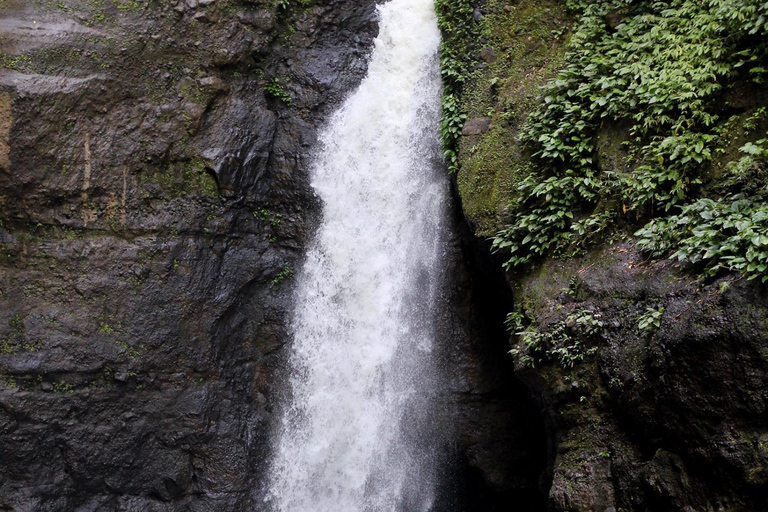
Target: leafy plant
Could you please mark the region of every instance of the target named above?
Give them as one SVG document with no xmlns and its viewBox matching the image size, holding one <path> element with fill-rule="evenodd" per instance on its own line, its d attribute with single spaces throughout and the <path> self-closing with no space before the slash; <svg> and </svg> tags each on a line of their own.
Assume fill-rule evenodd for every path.
<svg viewBox="0 0 768 512">
<path fill-rule="evenodd" d="M 473 18 L 474 8 L 470 0 L 437 0 L 435 6 L 438 19 L 438 26 L 441 31 L 443 38 L 440 48 L 440 65 L 443 84 L 442 113 L 440 131 L 446 162 L 451 173 L 458 171 L 458 159 L 456 148 L 467 113 L 461 110 L 459 99 L 466 77 L 468 67 L 472 60 L 467 51 L 476 36 L 476 30 Z"/>
<path fill-rule="evenodd" d="M 282 214 L 273 212 L 265 208 L 260 208 L 255 211 L 251 213 L 256 218 L 262 221 L 269 223 L 271 227 L 275 228 L 280 225 L 282 218 Z"/>
<path fill-rule="evenodd" d="M 644 334 L 648 334 L 660 328 L 662 316 L 665 310 L 664 306 L 656 309 L 648 307 L 645 312 L 637 317 L 637 326 L 639 331 Z"/>
<path fill-rule="evenodd" d="M 509 204 L 509 224 L 494 237 L 493 249 L 508 252 L 507 269 L 523 266 L 541 257 L 573 254 L 573 247 L 582 247 L 609 229 L 610 221 L 631 211 L 638 215 L 668 215 L 689 203 L 701 182 L 701 174 L 712 159 L 718 139 L 718 127 L 725 122 L 718 117 L 717 101 L 725 82 L 740 74 L 760 78 L 765 72 L 768 49 L 764 39 L 757 43 L 750 36 L 765 33 L 768 2 L 729 0 L 684 0 L 656 1 L 604 0 L 589 2 L 570 0 L 567 7 L 582 13 L 569 44 L 565 67 L 544 88 L 542 106 L 529 117 L 521 136 L 537 163 L 537 169 L 519 185 L 519 201 Z M 596 164 L 597 136 L 605 121 L 623 122 L 630 126 L 628 143 L 636 166 L 628 173 L 601 172 Z M 621 22 L 611 28 L 605 18 L 621 12 Z"/>
<path fill-rule="evenodd" d="M 679 214 L 651 221 L 635 233 L 638 238 L 638 247 L 654 258 L 671 253 L 671 258 L 693 265 L 700 266 L 707 275 L 714 275 L 724 270 L 737 272 L 746 275 L 749 280 L 759 278 L 764 282 L 768 281 L 768 187 L 765 180 L 768 167 L 768 151 L 764 147 L 768 139 L 759 139 L 753 143 L 749 142 L 739 149 L 745 155 L 728 165 L 725 186 L 737 191 L 718 199 L 702 198 L 682 207 Z"/>
<path fill-rule="evenodd" d="M 664 306 L 656 309 L 648 307 L 644 313 L 636 317 L 638 330 L 644 334 L 649 334 L 660 328 L 662 316 L 665 310 Z"/>
<path fill-rule="evenodd" d="M 20 314 L 14 314 L 8 322 L 9 330 L 4 337 L 0 338 L 0 354 L 13 354 L 22 350 L 32 351 L 33 352 L 37 350 L 42 342 L 38 341 L 34 342 L 27 341 L 26 330 L 26 326 Z"/>
<path fill-rule="evenodd" d="M 676 248 L 671 258 L 694 265 L 701 265 L 708 275 L 714 275 L 723 270 L 735 271 L 746 275 L 748 279 L 761 278 L 762 283 L 768 281 L 768 199 L 764 194 L 754 198 L 746 198 L 741 195 L 733 195 L 720 200 L 704 198 L 684 207 L 681 213 L 665 219 L 654 220 L 636 232 L 639 247 L 654 256 L 660 256 Z"/>
<path fill-rule="evenodd" d="M 278 11 L 285 11 L 291 8 L 294 4 L 294 0 L 278 0 L 273 0 L 273 8 Z M 295 0 L 298 5 L 305 7 L 312 5 L 314 0 Z"/>
<path fill-rule="evenodd" d="M 567 316 L 565 320 L 557 322 L 545 330 L 535 329 L 523 330 L 524 316 L 516 312 L 509 314 L 506 321 L 507 325 L 519 338 L 519 342 L 511 348 L 510 353 L 521 366 L 535 367 L 537 363 L 552 361 L 558 362 L 562 368 L 569 368 L 582 361 L 596 352 L 596 347 L 587 347 L 586 343 L 598 335 L 603 326 L 599 313 L 594 313 L 585 309 L 580 309 Z"/>
<path fill-rule="evenodd" d="M 74 389 L 73 385 L 65 382 L 60 381 L 53 385 L 53 392 L 57 393 L 61 393 L 70 394 L 74 393 Z"/>
<path fill-rule="evenodd" d="M 292 269 L 287 265 L 282 268 L 282 269 L 275 277 L 272 282 L 273 285 L 276 285 L 282 282 L 292 274 Z"/>
<path fill-rule="evenodd" d="M 282 102 L 287 105 L 292 105 L 292 99 L 290 95 L 285 91 L 278 78 L 274 78 L 264 86 L 264 90 L 265 94 L 270 97 L 274 98 Z"/>
</svg>

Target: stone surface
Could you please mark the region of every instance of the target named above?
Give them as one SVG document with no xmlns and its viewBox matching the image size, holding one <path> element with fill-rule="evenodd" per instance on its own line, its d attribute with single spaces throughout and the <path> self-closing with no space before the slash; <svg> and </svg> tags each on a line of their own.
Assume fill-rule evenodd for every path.
<svg viewBox="0 0 768 512">
<path fill-rule="evenodd" d="M 580 336 L 574 325 L 567 328 L 582 350 L 592 349 L 595 354 L 572 366 L 563 366 L 557 360 L 541 361 L 532 368 L 520 363 L 516 369 L 553 422 L 548 424 L 550 438 L 557 439 L 557 451 L 550 461 L 553 478 L 548 500 L 553 510 L 602 510 L 613 507 L 617 510 L 717 510 L 743 512 L 768 508 L 764 439 L 768 436 L 768 416 L 764 413 L 768 399 L 768 339 L 765 326 L 768 321 L 768 292 L 758 284 L 729 278 L 707 283 L 695 280 L 669 262 L 647 264 L 629 243 L 605 248 L 583 259 L 547 262 L 538 275 L 525 278 L 517 290 L 516 303 L 526 305 L 526 314 L 548 332 L 572 315 L 587 311 L 603 323 L 596 338 Z M 649 310 L 664 308 L 659 326 L 641 332 L 638 318 Z"/>
<path fill-rule="evenodd" d="M 317 210 L 305 170 L 318 125 L 365 73 L 365 60 L 376 31 L 373 2 L 327 1 L 307 8 L 275 13 L 267 2 L 32 2 L 8 0 L 0 6 L 4 70 L 0 70 L 0 291 L 0 510 L 251 510 L 261 498 L 275 381 L 273 377 L 284 344 L 292 278 L 276 279 L 281 270 L 296 267 Z M 264 84 L 277 77 L 293 100 L 290 106 L 264 94 Z"/>
<path fill-rule="evenodd" d="M 610 234 L 595 237 L 589 244 L 560 251 L 558 259 L 538 258 L 532 265 L 507 273 L 514 304 L 508 310 L 523 315 L 518 335 L 509 339 L 517 356 L 514 377 L 521 379 L 536 402 L 546 433 L 546 468 L 539 482 L 548 499 L 542 509 L 555 512 L 742 511 L 768 510 L 765 449 L 768 427 L 766 412 L 768 356 L 768 297 L 765 285 L 722 272 L 716 280 L 701 274 L 702 268 L 677 268 L 669 261 L 648 263 L 631 242 L 633 232 L 644 224 L 654 207 L 618 218 Z M 457 189 L 467 217 L 478 238 L 492 237 L 510 224 L 510 207 L 519 204 L 526 177 L 536 176 L 536 148 L 521 139 L 521 129 L 543 102 L 541 87 L 559 75 L 573 20 L 564 2 L 551 0 L 517 0 L 513 2 L 472 2 L 484 10 L 476 39 L 468 42 L 464 53 L 471 56 L 493 46 L 498 60 L 476 66 L 463 84 L 461 103 L 469 119 L 458 145 Z M 739 77 L 724 82 L 719 115 L 733 121 L 728 143 L 713 155 L 713 162 L 696 170 L 711 198 L 723 193 L 726 162 L 740 158 L 738 148 L 747 142 L 741 130 L 742 120 L 765 109 L 765 86 Z M 623 142 L 637 136 L 628 122 L 602 119 L 596 132 L 593 158 L 598 172 L 625 173 L 641 164 Z M 663 307 L 660 327 L 641 331 L 639 318 Z M 613 204 L 618 198 L 609 198 L 582 214 L 627 210 L 630 205 Z M 602 323 L 595 333 L 586 332 L 576 319 L 587 315 Z M 616 29 L 628 13 L 618 9 L 605 18 L 607 28 Z M 566 168 L 541 169 L 541 179 L 565 173 Z M 487 131 L 479 119 L 491 117 Z M 582 249 L 592 254 L 575 257 Z"/>
<path fill-rule="evenodd" d="M 488 131 L 490 127 L 491 118 L 487 117 L 479 117 L 468 120 L 464 125 L 462 129 L 462 135 L 467 136 L 480 135 Z"/>
</svg>

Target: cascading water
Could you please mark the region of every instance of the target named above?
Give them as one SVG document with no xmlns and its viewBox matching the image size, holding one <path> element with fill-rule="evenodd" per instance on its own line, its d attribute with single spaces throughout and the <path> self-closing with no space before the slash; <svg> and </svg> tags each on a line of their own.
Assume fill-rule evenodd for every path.
<svg viewBox="0 0 768 512">
<path fill-rule="evenodd" d="M 285 512 L 344 512 L 429 511 L 433 506 L 439 461 L 436 445 L 441 443 L 434 397 L 439 385 L 439 373 L 433 348 L 435 299 L 439 292 L 442 245 L 441 222 L 446 216 L 447 182 L 441 173 L 438 131 L 441 86 L 437 54 L 440 38 L 432 0 L 393 0 L 379 7 L 380 30 L 370 62 L 367 78 L 334 116 L 320 138 L 320 150 L 312 168 L 312 185 L 323 202 L 323 219 L 300 273 L 293 323 L 293 343 L 290 355 L 291 387 L 275 443 L 268 500 L 274 510 Z"/>
</svg>

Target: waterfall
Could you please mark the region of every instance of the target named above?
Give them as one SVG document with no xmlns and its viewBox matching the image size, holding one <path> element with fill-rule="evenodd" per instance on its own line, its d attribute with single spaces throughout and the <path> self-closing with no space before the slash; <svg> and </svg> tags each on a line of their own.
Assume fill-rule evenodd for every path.
<svg viewBox="0 0 768 512">
<path fill-rule="evenodd" d="M 440 39 L 432 0 L 392 0 L 378 7 L 380 33 L 375 42 L 367 77 L 334 115 L 320 135 L 319 149 L 311 169 L 312 186 L 323 202 L 322 220 L 298 277 L 289 361 L 290 387 L 276 436 L 268 486 L 270 508 L 282 512 L 346 512 L 431 511 L 440 462 L 437 452 L 439 425 L 434 397 L 440 385 L 433 338 L 443 243 L 441 223 L 446 219 L 447 178 L 442 174 L 438 131 L 441 88 L 437 53 Z"/>
</svg>

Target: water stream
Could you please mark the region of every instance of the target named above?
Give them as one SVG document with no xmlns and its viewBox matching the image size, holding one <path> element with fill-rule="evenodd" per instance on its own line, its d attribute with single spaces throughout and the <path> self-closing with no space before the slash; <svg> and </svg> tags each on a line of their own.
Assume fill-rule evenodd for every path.
<svg viewBox="0 0 768 512">
<path fill-rule="evenodd" d="M 432 0 L 391 0 L 378 8 L 380 33 L 375 42 L 367 77 L 336 113 L 320 135 L 320 147 L 311 171 L 312 185 L 323 203 L 322 221 L 298 277 L 290 358 L 290 388 L 275 442 L 269 485 L 269 503 L 279 512 L 346 512 L 431 511 L 440 469 L 438 450 L 440 428 L 434 397 L 441 383 L 434 345 L 434 320 L 443 248 L 442 224 L 446 217 L 447 181 L 441 171 L 438 131 L 441 86 L 437 54 L 440 38 Z"/>
</svg>

